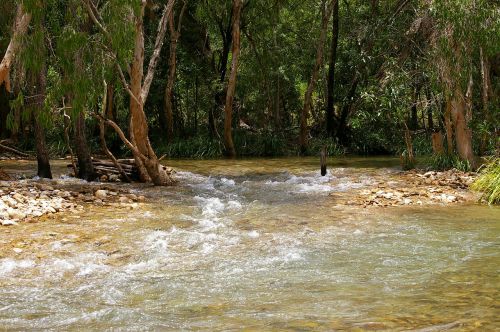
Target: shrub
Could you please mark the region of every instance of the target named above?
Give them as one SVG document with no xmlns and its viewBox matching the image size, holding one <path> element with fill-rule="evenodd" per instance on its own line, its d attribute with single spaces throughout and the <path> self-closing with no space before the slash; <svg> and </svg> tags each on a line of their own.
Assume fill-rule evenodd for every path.
<svg viewBox="0 0 500 332">
<path fill-rule="evenodd" d="M 482 198 L 490 204 L 500 204 L 500 157 L 495 157 L 482 169 L 479 177 L 473 184 L 471 188 L 477 191 L 483 192 Z"/>
</svg>

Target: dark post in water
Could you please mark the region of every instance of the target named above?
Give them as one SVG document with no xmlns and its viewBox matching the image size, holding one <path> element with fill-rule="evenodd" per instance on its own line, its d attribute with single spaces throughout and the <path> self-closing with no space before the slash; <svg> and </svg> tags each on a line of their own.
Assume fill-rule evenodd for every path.
<svg viewBox="0 0 500 332">
<path fill-rule="evenodd" d="M 320 154 L 321 170 L 321 175 L 324 176 L 326 175 L 327 171 L 326 159 L 327 155 L 326 148 L 325 145 L 321 150 Z"/>
</svg>

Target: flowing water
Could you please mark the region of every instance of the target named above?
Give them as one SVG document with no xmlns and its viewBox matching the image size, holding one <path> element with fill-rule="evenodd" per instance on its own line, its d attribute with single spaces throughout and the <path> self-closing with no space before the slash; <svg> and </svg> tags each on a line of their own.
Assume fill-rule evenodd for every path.
<svg viewBox="0 0 500 332">
<path fill-rule="evenodd" d="M 0 330 L 167 330 L 289 330 L 293 331 L 326 330 L 406 330 L 439 331 L 447 329 L 492 331 L 500 329 L 500 209 L 476 205 L 437 207 L 366 209 L 339 204 L 334 197 L 349 196 L 352 189 L 368 186 L 374 179 L 393 176 L 397 160 L 371 159 L 333 159 L 327 177 L 320 177 L 317 159 L 288 159 L 228 161 L 176 161 L 169 164 L 178 170 L 179 186 L 172 188 L 135 187 L 137 191 L 155 199 L 135 210 L 125 210 L 114 207 L 89 207 L 80 215 L 61 216 L 54 220 L 0 229 L 0 246 L 14 246 L 12 253 L 0 258 Z"/>
</svg>

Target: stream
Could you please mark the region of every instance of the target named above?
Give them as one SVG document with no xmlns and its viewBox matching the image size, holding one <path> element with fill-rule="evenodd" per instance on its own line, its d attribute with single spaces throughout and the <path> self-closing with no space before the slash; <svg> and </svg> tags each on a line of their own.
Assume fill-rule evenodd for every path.
<svg viewBox="0 0 500 332">
<path fill-rule="evenodd" d="M 395 176 L 400 160 L 383 158 L 351 158 L 331 159 L 327 176 L 320 177 L 317 157 L 238 160 L 175 160 L 167 163 L 178 171 L 179 186 L 166 189 L 134 184 L 135 191 L 153 199 L 133 210 L 88 205 L 82 214 L 64 215 L 41 222 L 0 229 L 0 246 L 13 245 L 12 254 L 0 258 L 0 330 L 116 330 L 139 331 L 162 330 L 198 330 L 213 331 L 245 329 L 259 331 L 388 330 L 392 331 L 423 330 L 495 331 L 500 329 L 500 209 L 477 204 L 369 209 L 336 203 L 335 198 L 339 193 L 348 197 L 351 189 L 368 186 L 376 179 Z M 33 172 L 33 164 L 17 164 L 10 167 Z M 65 162 L 56 163 L 56 175 L 64 172 Z"/>
</svg>

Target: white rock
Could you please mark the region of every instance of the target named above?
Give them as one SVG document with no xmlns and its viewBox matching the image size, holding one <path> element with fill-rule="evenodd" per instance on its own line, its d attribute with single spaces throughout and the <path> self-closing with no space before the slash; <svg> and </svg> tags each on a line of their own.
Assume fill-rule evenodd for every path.
<svg viewBox="0 0 500 332">
<path fill-rule="evenodd" d="M 129 203 L 130 201 L 130 199 L 129 198 L 124 196 L 120 196 L 119 198 L 119 202 L 122 203 Z"/>
<path fill-rule="evenodd" d="M 17 201 L 12 198 L 11 197 L 7 195 L 8 196 L 3 196 L 2 198 L 5 203 L 9 206 L 12 207 L 16 207 L 17 205 Z"/>
<path fill-rule="evenodd" d="M 17 202 L 22 203 L 25 201 L 25 197 L 24 199 L 23 195 L 19 194 L 20 193 L 16 193 L 11 197 L 17 201 Z"/>
<path fill-rule="evenodd" d="M 452 195 L 448 195 L 450 196 L 447 196 L 447 199 L 449 202 L 453 202 L 457 201 L 457 197 Z"/>
<path fill-rule="evenodd" d="M 94 195 L 95 195 L 95 197 L 102 200 L 106 198 L 107 196 L 107 191 L 105 190 L 97 190 Z"/>
<path fill-rule="evenodd" d="M 10 209 L 6 212 L 8 212 L 10 218 L 13 219 L 21 220 L 25 218 L 26 216 L 26 214 L 21 211 L 13 209 Z"/>
<path fill-rule="evenodd" d="M 1 222 L 0 220 L 0 224 L 3 226 L 7 226 L 18 225 L 18 223 L 14 221 L 10 220 L 2 220 Z"/>
</svg>

